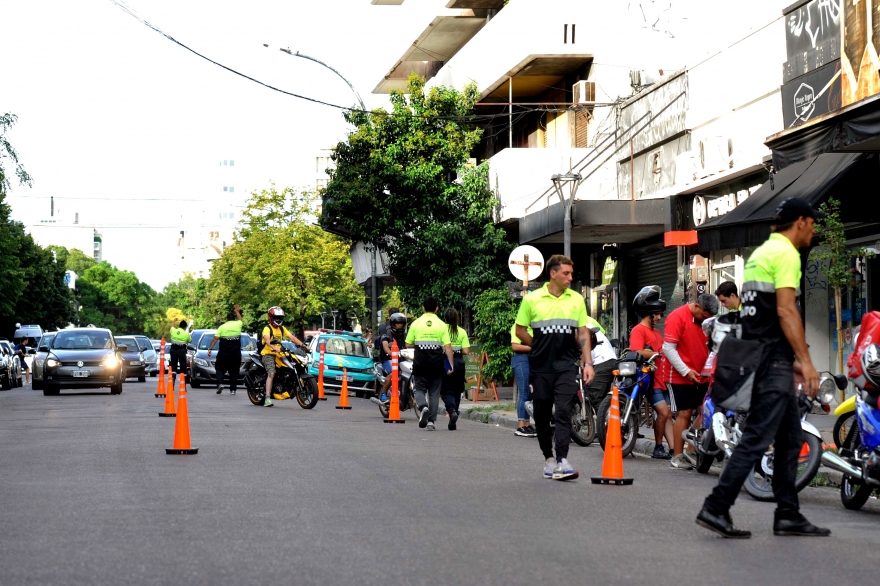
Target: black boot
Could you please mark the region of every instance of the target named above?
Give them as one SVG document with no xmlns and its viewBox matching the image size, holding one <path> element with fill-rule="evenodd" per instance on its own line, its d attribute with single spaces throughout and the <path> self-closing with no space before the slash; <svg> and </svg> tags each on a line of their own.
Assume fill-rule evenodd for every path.
<svg viewBox="0 0 880 586">
<path fill-rule="evenodd" d="M 698 515 L 696 519 L 697 524 L 718 534 L 725 538 L 742 539 L 746 539 L 751 537 L 751 532 L 746 530 L 740 530 L 733 525 L 729 512 L 723 515 L 716 515 L 703 508 Z"/>
<path fill-rule="evenodd" d="M 817 527 L 811 523 L 801 514 L 797 512 L 796 516 L 789 516 L 783 517 L 775 516 L 773 528 L 774 535 L 781 536 L 830 536 L 831 533 L 830 529 Z"/>
</svg>

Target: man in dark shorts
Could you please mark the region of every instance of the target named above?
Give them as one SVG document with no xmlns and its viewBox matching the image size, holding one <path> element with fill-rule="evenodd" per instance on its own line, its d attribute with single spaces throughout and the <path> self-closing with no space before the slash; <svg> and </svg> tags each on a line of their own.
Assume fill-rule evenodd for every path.
<svg viewBox="0 0 880 586">
<path fill-rule="evenodd" d="M 681 435 L 689 426 L 693 411 L 701 406 L 707 387 L 700 374 L 708 357 L 707 338 L 701 327 L 702 321 L 717 314 L 719 306 L 717 298 L 710 294 L 700 294 L 696 302 L 684 305 L 671 312 L 665 321 L 663 349 L 664 358 L 659 369 L 655 373 L 670 391 L 671 410 L 679 412 L 673 428 L 674 455 L 669 466 L 678 469 L 692 469 L 695 463 L 684 452 L 684 440 Z"/>
</svg>

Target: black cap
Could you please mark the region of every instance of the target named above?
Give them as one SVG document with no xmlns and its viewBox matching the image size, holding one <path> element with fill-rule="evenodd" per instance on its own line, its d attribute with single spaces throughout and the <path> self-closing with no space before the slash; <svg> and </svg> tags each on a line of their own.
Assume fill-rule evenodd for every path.
<svg viewBox="0 0 880 586">
<path fill-rule="evenodd" d="M 808 217 L 818 221 L 825 217 L 824 213 L 814 209 L 807 201 L 797 197 L 792 197 L 784 200 L 776 209 L 773 222 L 778 225 L 788 224 L 796 221 L 802 217 Z"/>
</svg>

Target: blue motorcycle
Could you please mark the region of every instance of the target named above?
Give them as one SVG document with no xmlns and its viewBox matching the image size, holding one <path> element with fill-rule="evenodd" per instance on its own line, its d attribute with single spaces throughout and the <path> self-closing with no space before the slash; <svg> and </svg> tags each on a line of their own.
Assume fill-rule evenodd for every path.
<svg viewBox="0 0 880 586">
<path fill-rule="evenodd" d="M 701 427 L 692 432 L 686 431 L 685 440 L 695 448 L 697 464 L 695 469 L 700 473 L 705 474 L 709 472 L 713 462 L 723 460 L 727 451 L 732 449 L 738 441 L 745 421 L 745 414 L 738 414 L 734 411 L 718 409 L 710 395 L 707 391 L 702 408 Z"/>
<path fill-rule="evenodd" d="M 640 426 L 653 425 L 653 411 L 649 399 L 654 383 L 655 361 L 661 354 L 654 354 L 650 359 L 646 360 L 636 352 L 630 351 L 618 363 L 617 368 L 614 372 L 615 378 L 612 385 L 618 388 L 623 458 L 634 450 Z M 606 441 L 607 423 L 609 417 L 612 397 L 610 392 L 599 406 L 597 417 L 597 433 L 600 445 L 604 451 Z"/>
<path fill-rule="evenodd" d="M 839 449 L 839 455 L 829 451 L 822 454 L 822 464 L 843 473 L 843 479 L 841 483 L 841 501 L 846 509 L 859 510 L 875 490 L 880 490 L 880 415 L 880 410 L 868 404 L 867 400 L 876 406 L 877 399 L 857 389 L 856 408 L 856 422 L 858 429 L 858 435 L 848 437 L 844 446 Z"/>
</svg>

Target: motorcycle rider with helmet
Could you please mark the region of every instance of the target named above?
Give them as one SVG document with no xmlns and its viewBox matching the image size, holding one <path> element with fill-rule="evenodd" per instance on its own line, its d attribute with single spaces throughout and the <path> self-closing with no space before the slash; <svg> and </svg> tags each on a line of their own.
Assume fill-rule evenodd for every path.
<svg viewBox="0 0 880 586">
<path fill-rule="evenodd" d="M 264 327 L 262 334 L 263 347 L 261 351 L 262 362 L 267 374 L 264 407 L 270 407 L 274 405 L 271 399 L 272 388 L 276 367 L 276 356 L 282 349 L 281 343 L 282 338 L 287 337 L 297 346 L 307 350 L 303 343 L 283 326 L 284 318 L 284 311 L 279 306 L 273 306 L 267 311 L 268 326 Z"/>
<path fill-rule="evenodd" d="M 656 327 L 666 310 L 666 303 L 661 297 L 661 288 L 657 286 L 646 286 L 641 289 L 634 299 L 633 308 L 640 321 L 633 329 L 630 335 L 629 349 L 638 353 L 645 359 L 649 359 L 656 353 L 662 353 L 663 337 Z M 661 381 L 655 380 L 651 397 L 651 403 L 656 415 L 654 421 L 655 447 L 651 458 L 669 460 L 673 445 L 673 434 L 669 393 Z M 665 435 L 669 448 L 669 452 L 661 445 Z"/>
<path fill-rule="evenodd" d="M 397 341 L 398 351 L 406 347 L 405 342 L 407 318 L 401 313 L 397 312 L 390 315 L 388 327 L 385 329 L 380 338 L 380 359 L 386 378 L 381 390 L 380 401 L 387 401 L 389 397 L 388 390 L 391 384 L 392 359 L 392 342 Z"/>
</svg>

